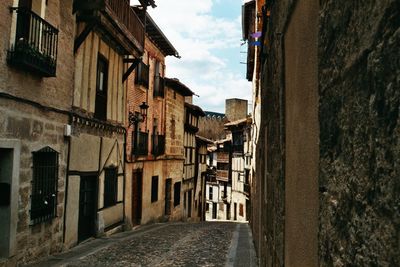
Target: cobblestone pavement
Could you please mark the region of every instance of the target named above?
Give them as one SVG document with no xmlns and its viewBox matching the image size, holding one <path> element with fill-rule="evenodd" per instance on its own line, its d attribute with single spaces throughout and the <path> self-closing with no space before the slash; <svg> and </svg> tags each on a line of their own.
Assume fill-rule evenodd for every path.
<svg viewBox="0 0 400 267">
<path fill-rule="evenodd" d="M 108 238 L 98 238 L 76 247 L 72 250 L 63 254 L 57 255 L 46 261 L 33 266 L 67 266 L 71 267 L 84 266 L 149 266 L 153 267 L 166 266 L 256 266 L 256 260 L 251 238 L 247 225 L 228 222 L 202 222 L 200 223 L 171 223 L 157 224 L 141 227 L 137 230 L 114 235 Z"/>
</svg>

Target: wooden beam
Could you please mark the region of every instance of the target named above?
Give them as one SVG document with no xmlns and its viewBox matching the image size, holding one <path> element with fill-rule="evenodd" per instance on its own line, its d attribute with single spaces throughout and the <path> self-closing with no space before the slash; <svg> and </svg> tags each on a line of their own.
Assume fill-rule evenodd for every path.
<svg viewBox="0 0 400 267">
<path fill-rule="evenodd" d="M 74 45 L 74 53 L 76 53 L 79 48 L 88 36 L 93 29 L 95 28 L 96 22 L 95 23 L 94 21 L 87 24 L 86 25 L 84 29 L 75 40 Z"/>
<path fill-rule="evenodd" d="M 143 59 L 139 58 L 135 58 L 137 59 L 134 59 L 134 61 L 123 76 L 122 81 L 122 82 L 126 82 L 125 81 L 138 65 L 141 61 Z"/>
</svg>

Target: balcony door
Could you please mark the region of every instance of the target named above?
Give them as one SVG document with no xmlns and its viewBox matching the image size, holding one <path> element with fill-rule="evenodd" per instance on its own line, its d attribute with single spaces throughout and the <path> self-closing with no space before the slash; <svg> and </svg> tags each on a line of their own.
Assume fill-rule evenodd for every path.
<svg viewBox="0 0 400 267">
<path fill-rule="evenodd" d="M 104 120 L 104 122 L 107 118 L 107 94 L 108 72 L 108 63 L 106 59 L 100 55 L 98 56 L 97 69 L 96 94 L 95 106 L 95 110 L 94 117 L 100 120 Z"/>
</svg>

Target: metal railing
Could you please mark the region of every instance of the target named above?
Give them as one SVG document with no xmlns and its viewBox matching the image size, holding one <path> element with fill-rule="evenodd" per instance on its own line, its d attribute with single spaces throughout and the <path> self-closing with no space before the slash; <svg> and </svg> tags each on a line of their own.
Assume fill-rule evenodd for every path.
<svg viewBox="0 0 400 267">
<path fill-rule="evenodd" d="M 133 138 L 133 146 L 132 144 L 133 150 L 133 154 L 137 156 L 149 155 L 148 154 L 148 132 L 143 132 L 139 131 L 139 132 L 134 133 Z"/>
<path fill-rule="evenodd" d="M 154 134 L 153 136 L 152 134 L 152 154 L 155 156 L 159 156 L 165 153 L 165 136 L 163 135 Z"/>
<path fill-rule="evenodd" d="M 38 15 L 26 8 L 13 8 L 12 10 L 17 13 L 17 21 L 15 41 L 8 53 L 7 58 L 9 63 L 14 66 L 24 68 L 36 72 L 45 77 L 52 77 L 56 76 L 57 55 L 58 39 L 58 29 L 53 26 Z"/>
</svg>

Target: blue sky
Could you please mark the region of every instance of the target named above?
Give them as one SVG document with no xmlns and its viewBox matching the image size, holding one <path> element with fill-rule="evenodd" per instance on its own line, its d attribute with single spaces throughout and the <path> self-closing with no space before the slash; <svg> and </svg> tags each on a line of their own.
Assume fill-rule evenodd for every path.
<svg viewBox="0 0 400 267">
<path fill-rule="evenodd" d="M 177 78 L 201 97 L 194 97 L 194 103 L 209 111 L 224 112 L 225 98 L 240 98 L 251 99 L 251 84 L 245 78 L 245 65 L 239 63 L 246 61 L 246 54 L 239 53 L 246 50 L 245 46 L 241 47 L 241 6 L 244 0 L 156 0 L 157 8 L 153 9 L 149 8 L 149 13 L 180 54 L 182 58 L 167 57 L 166 66 L 166 77 Z"/>
</svg>

